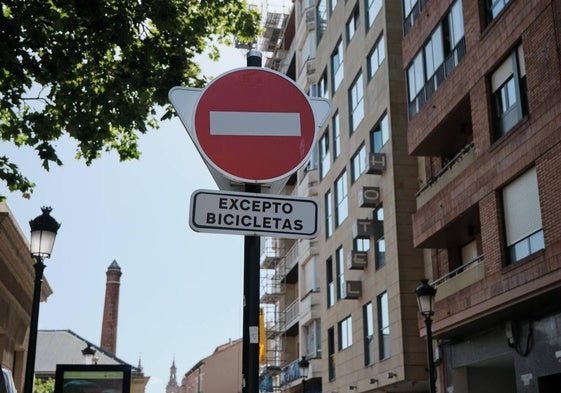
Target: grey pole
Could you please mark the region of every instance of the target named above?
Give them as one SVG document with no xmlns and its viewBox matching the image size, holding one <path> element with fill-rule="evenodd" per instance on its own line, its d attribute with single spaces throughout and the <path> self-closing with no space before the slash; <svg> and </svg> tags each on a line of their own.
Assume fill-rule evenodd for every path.
<svg viewBox="0 0 561 393">
<path fill-rule="evenodd" d="M 259 291 L 260 268 L 259 266 L 260 252 L 260 238 L 257 236 L 244 236 L 244 289 L 243 312 L 243 336 L 242 359 L 242 393 L 258 393 L 259 389 Z M 254 50 L 250 50 L 247 55 L 247 67 L 261 67 L 261 53 Z M 245 184 L 245 192 L 257 193 L 261 193 L 261 186 L 258 184 Z"/>
</svg>

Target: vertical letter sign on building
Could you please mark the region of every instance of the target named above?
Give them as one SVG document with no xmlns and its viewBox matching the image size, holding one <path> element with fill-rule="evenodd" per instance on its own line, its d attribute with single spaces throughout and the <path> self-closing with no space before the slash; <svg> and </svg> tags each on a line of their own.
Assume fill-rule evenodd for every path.
<svg viewBox="0 0 561 393">
<path fill-rule="evenodd" d="M 203 90 L 180 87 L 175 87 L 170 90 L 169 97 L 180 118 L 204 160 L 226 178 L 243 183 L 269 183 L 287 177 L 305 163 L 308 159 L 315 141 L 316 130 L 328 115 L 330 107 L 326 100 L 308 98 L 296 84 L 283 74 L 266 68 L 248 67 L 233 70 L 223 74 L 214 80 Z"/>
</svg>

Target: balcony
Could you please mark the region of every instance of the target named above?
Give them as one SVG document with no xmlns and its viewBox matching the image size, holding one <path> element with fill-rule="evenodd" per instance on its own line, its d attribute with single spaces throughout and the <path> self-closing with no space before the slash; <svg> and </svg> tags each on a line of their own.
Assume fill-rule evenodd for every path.
<svg viewBox="0 0 561 393">
<path fill-rule="evenodd" d="M 416 195 L 417 199 L 417 209 L 418 209 L 431 199 L 468 167 L 474 162 L 475 158 L 473 141 L 467 145 L 449 162 L 436 174 L 428 179 Z"/>
<path fill-rule="evenodd" d="M 478 256 L 478 257 L 467 263 L 453 270 L 431 283 L 437 290 L 435 301 L 439 301 L 481 280 L 485 278 L 484 263 L 483 265 L 484 256 Z"/>
<path fill-rule="evenodd" d="M 320 299 L 321 293 L 318 289 L 317 291 L 312 291 L 308 293 L 300 300 L 299 311 L 299 323 L 302 327 L 307 324 L 312 320 L 320 318 L 321 310 L 320 311 L 321 297 Z"/>
<path fill-rule="evenodd" d="M 287 274 L 297 265 L 298 261 L 298 242 L 296 242 L 290 249 L 286 254 L 284 257 L 285 271 Z"/>
<path fill-rule="evenodd" d="M 307 262 L 311 257 L 319 254 L 318 240 L 302 239 L 298 243 L 298 257 L 300 264 Z"/>
<path fill-rule="evenodd" d="M 299 300 L 297 299 L 287 306 L 284 312 L 285 320 L 285 325 L 284 330 L 287 331 L 291 328 L 298 322 L 299 314 Z"/>
<path fill-rule="evenodd" d="M 300 383 L 301 378 L 299 365 L 298 364 L 300 360 L 298 359 L 285 366 L 282 370 L 280 376 L 280 386 L 283 387 L 288 385 L 290 386 L 294 386 L 299 383 Z M 292 382 L 297 381 L 297 383 Z"/>
</svg>

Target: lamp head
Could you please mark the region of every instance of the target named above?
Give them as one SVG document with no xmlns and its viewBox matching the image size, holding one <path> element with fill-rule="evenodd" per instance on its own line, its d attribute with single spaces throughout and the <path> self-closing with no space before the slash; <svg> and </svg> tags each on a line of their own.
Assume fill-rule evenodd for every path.
<svg viewBox="0 0 561 393">
<path fill-rule="evenodd" d="M 304 355 L 301 360 L 298 363 L 300 374 L 301 377 L 305 379 L 308 377 L 309 362 Z"/>
<path fill-rule="evenodd" d="M 41 207 L 42 212 L 43 213 L 29 222 L 31 231 L 30 250 L 32 256 L 40 258 L 49 258 L 51 254 L 57 232 L 61 224 L 56 221 L 50 214 L 52 207 Z"/>
<path fill-rule="evenodd" d="M 94 348 L 92 348 L 90 343 L 87 343 L 87 347 L 85 348 L 81 351 L 83 355 L 85 363 L 86 364 L 90 365 L 94 363 L 93 361 L 96 351 Z"/>
<path fill-rule="evenodd" d="M 429 284 L 427 279 L 422 279 L 421 284 L 417 287 L 415 291 L 417 298 L 419 309 L 421 313 L 426 317 L 431 317 L 434 313 L 434 301 L 437 290 Z"/>
</svg>

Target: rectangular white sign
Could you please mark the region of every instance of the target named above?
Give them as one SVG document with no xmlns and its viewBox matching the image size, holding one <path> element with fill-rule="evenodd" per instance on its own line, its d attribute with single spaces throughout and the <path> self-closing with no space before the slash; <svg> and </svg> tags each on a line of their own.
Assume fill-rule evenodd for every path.
<svg viewBox="0 0 561 393">
<path fill-rule="evenodd" d="M 190 226 L 194 231 L 216 233 L 229 233 L 247 235 L 292 238 L 315 238 L 319 232 L 319 205 L 314 199 L 309 198 L 274 195 L 203 190 L 197 190 L 191 195 L 190 218 Z"/>
<path fill-rule="evenodd" d="M 210 111 L 210 135 L 237 136 L 301 136 L 300 113 L 271 112 L 245 112 L 223 111 Z"/>
</svg>

